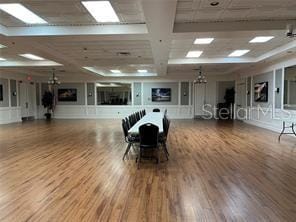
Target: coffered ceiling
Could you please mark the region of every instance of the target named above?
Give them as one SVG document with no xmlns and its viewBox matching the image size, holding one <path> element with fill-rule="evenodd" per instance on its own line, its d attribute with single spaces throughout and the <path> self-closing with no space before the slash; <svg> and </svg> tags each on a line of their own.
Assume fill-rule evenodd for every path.
<svg viewBox="0 0 296 222">
<path fill-rule="evenodd" d="M 296 10 L 296 1 L 292 0 L 218 0 L 219 4 L 216 6 L 212 6 L 211 3 L 216 2 L 209 0 L 178 0 L 176 12 L 175 23 L 192 22 L 213 22 L 252 20 L 266 20 L 289 19 L 296 19 L 295 8 Z"/>
<path fill-rule="evenodd" d="M 284 31 L 246 31 L 244 32 L 230 32 L 208 33 L 203 33 L 177 39 L 173 39 L 171 44 L 170 57 L 172 59 L 185 58 L 188 51 L 200 50 L 204 52 L 199 58 L 223 58 L 227 57 L 230 53 L 237 49 L 247 49 L 251 51 L 245 56 L 248 58 L 256 58 L 272 50 L 295 40 L 291 38 L 286 38 Z M 263 44 L 251 44 L 248 42 L 257 36 L 275 36 L 273 39 Z M 214 38 L 212 43 L 208 45 L 199 45 L 193 43 L 196 38 L 202 38 L 204 37 L 210 37 Z"/>
<path fill-rule="evenodd" d="M 22 3 L 25 7 L 29 9 L 41 17 L 48 22 L 48 25 L 93 25 L 97 24 L 96 20 L 90 15 L 86 9 L 79 0 L 15 0 L 11 0 L 7 1 L 0 1 L 2 3 Z M 118 16 L 120 20 L 119 24 L 127 24 L 144 23 L 145 21 L 140 1 L 136 0 L 112 0 L 111 3 Z M 22 26 L 26 25 L 26 24 L 2 11 L 0 11 L 0 24 L 10 27 L 17 26 Z"/>
<path fill-rule="evenodd" d="M 47 21 L 45 25 L 29 25 L 0 10 L 0 44 L 7 46 L 0 49 L 0 58 L 5 58 L 0 63 L 0 73 L 13 72 L 44 76 L 49 76 L 54 67 L 58 75 L 71 78 L 71 76 L 92 76 L 96 78 L 141 76 L 178 76 L 191 75 L 195 73 L 193 69 L 201 65 L 208 74 L 234 74 L 240 69 L 262 62 L 283 57 L 289 52 L 289 56 L 295 56 L 296 46 L 296 39 L 286 37 L 286 28 L 288 24 L 296 26 L 296 2 L 292 0 L 219 0 L 216 6 L 211 5 L 215 1 L 209 0 L 116 0 L 109 1 L 120 21 L 116 23 L 100 23 L 95 20 L 79 0 L 55 0 L 51 1 L 37 0 L 0 0 L 0 3 L 20 3 L 40 17 Z M 256 36 L 273 36 L 270 41 L 263 43 L 249 43 Z M 25 53 L 29 53 L 45 58 L 41 61 L 33 61 L 18 55 Z M 195 38 L 214 38 L 213 43 L 201 45 L 194 44 Z M 251 50 L 246 54 L 240 57 L 228 57 L 235 50 Z M 188 51 L 202 51 L 201 56 L 197 58 L 186 58 Z M 109 70 L 121 70 L 117 74 Z M 138 70 L 145 70 L 141 74 Z"/>
</svg>

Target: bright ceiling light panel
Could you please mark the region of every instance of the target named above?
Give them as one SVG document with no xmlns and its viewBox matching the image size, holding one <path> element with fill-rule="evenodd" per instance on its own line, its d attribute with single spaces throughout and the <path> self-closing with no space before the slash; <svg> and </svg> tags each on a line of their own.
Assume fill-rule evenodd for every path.
<svg viewBox="0 0 296 222">
<path fill-rule="evenodd" d="M 256 37 L 249 42 L 251 43 L 264 43 L 269 41 L 275 37 L 273 36 L 260 36 Z"/>
<path fill-rule="evenodd" d="M 136 70 L 140 73 L 147 73 L 149 71 L 145 70 Z"/>
<path fill-rule="evenodd" d="M 28 24 L 43 24 L 47 23 L 47 22 L 25 7 L 21 4 L 17 3 L 9 3 L 5 4 L 0 4 L 0 9 L 11 15 L 24 22 Z"/>
<path fill-rule="evenodd" d="M 29 53 L 25 54 L 21 54 L 19 55 L 28 59 L 35 60 L 40 60 L 38 61 L 42 60 L 46 60 L 44 58 L 37 56 L 33 54 L 27 54 Z"/>
<path fill-rule="evenodd" d="M 119 70 L 109 70 L 113 73 L 116 73 L 117 74 L 122 72 Z"/>
<path fill-rule="evenodd" d="M 197 38 L 194 42 L 194 44 L 208 44 L 213 43 L 211 42 L 215 39 L 213 38 Z"/>
<path fill-rule="evenodd" d="M 114 10 L 112 6 L 109 1 L 82 1 L 82 3 L 84 6 L 94 18 L 95 18 L 97 22 L 103 23 L 114 22 L 119 22 L 119 19 Z"/>
<path fill-rule="evenodd" d="M 5 61 L 7 59 L 5 59 L 1 57 L 0 56 L 0 61 Z"/>
<path fill-rule="evenodd" d="M 233 51 L 230 55 L 229 53 L 229 57 L 239 57 L 245 55 L 246 54 L 251 50 L 237 50 Z"/>
<path fill-rule="evenodd" d="M 196 58 L 200 57 L 203 52 L 204 51 L 189 51 L 186 56 L 188 58 Z"/>
</svg>

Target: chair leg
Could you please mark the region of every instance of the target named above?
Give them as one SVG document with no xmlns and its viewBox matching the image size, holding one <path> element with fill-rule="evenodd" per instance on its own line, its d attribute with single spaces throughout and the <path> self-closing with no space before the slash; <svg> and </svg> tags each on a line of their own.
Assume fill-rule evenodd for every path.
<svg viewBox="0 0 296 222">
<path fill-rule="evenodd" d="M 164 152 L 166 156 L 167 162 L 169 159 L 169 153 L 166 146 L 166 143 L 164 143 L 162 144 Z"/>
<path fill-rule="evenodd" d="M 283 134 L 285 130 L 285 122 L 283 122 L 283 127 L 281 132 L 278 138 L 279 143 L 281 139 L 281 137 Z"/>
<path fill-rule="evenodd" d="M 295 136 L 296 136 L 296 133 L 294 128 L 295 124 L 293 122 L 292 127 L 292 131 Z"/>
<path fill-rule="evenodd" d="M 161 163 L 160 162 L 160 147 L 157 147 L 157 164 Z"/>
<path fill-rule="evenodd" d="M 141 160 L 142 150 L 141 148 L 140 148 L 137 160 L 137 169 L 139 169 Z"/>
<path fill-rule="evenodd" d="M 132 144 L 130 143 L 129 142 L 125 152 L 123 156 L 123 161 L 125 157 L 128 153 Z"/>
</svg>

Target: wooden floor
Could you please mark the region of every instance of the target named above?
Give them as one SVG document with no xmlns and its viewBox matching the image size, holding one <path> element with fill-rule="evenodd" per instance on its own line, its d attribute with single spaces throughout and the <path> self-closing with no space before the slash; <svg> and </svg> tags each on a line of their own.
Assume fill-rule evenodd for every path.
<svg viewBox="0 0 296 222">
<path fill-rule="evenodd" d="M 132 153 L 129 160 L 121 161 L 126 146 L 122 135 L 120 121 L 108 120 L 60 120 L 49 123 L 40 121 L 0 126 L 0 221 L 72 221 L 156 221 L 160 222 L 189 221 L 296 221 L 296 139 L 284 137 L 280 145 L 277 141 L 277 134 L 251 126 L 240 123 L 180 120 L 172 122 L 168 143 L 170 160 L 158 166 L 151 162 L 144 162 L 138 171 Z"/>
</svg>

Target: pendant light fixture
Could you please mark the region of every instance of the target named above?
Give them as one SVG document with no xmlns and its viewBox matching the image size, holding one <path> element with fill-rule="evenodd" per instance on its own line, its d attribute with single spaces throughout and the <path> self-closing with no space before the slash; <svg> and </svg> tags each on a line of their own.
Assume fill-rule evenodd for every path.
<svg viewBox="0 0 296 222">
<path fill-rule="evenodd" d="M 55 86 L 55 85 L 59 85 L 62 83 L 57 79 L 59 78 L 55 76 L 55 70 L 54 68 L 52 72 L 52 76 L 53 77 L 49 78 L 48 83 L 48 85 Z"/>
<path fill-rule="evenodd" d="M 201 65 L 198 69 L 194 69 L 198 71 L 198 75 L 196 79 L 194 81 L 195 84 L 205 84 L 207 83 L 207 79 L 206 79 L 205 75 L 202 74 L 202 68 Z"/>
</svg>

